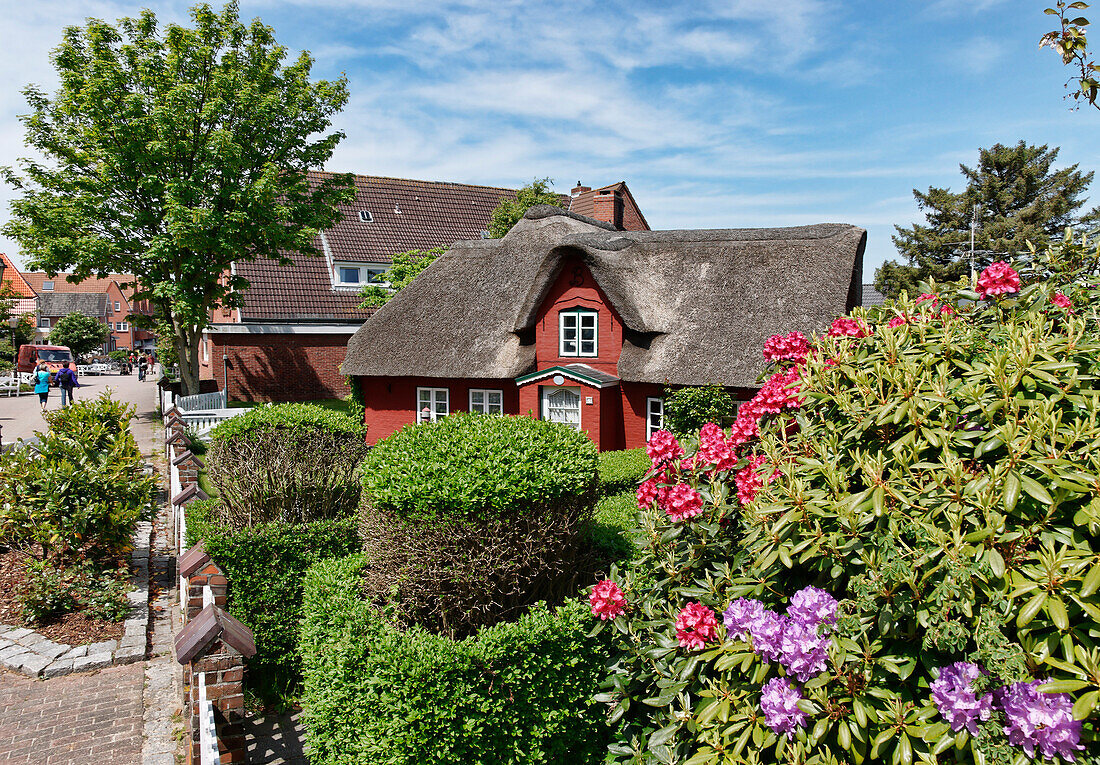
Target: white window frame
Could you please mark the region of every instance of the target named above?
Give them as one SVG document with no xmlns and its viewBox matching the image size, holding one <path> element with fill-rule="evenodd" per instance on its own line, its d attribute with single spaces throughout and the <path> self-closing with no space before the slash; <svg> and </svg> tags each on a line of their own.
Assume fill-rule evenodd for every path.
<svg viewBox="0 0 1100 765">
<path fill-rule="evenodd" d="M 657 397 L 648 397 L 646 400 L 646 441 L 648 442 L 656 431 L 664 429 L 664 399 Z M 659 420 L 654 426 L 653 419 L 655 413 Z"/>
<path fill-rule="evenodd" d="M 118 331 L 125 332 L 129 331 L 128 322 L 118 322 Z"/>
<path fill-rule="evenodd" d="M 209 363 L 209 338 L 204 337 L 202 341 L 202 361 L 205 363 Z"/>
<path fill-rule="evenodd" d="M 51 328 L 51 321 L 50 317 L 43 316 L 39 318 L 37 326 L 41 329 L 47 329 Z"/>
<path fill-rule="evenodd" d="M 54 281 L 50 280 L 44 280 L 42 287 L 43 291 L 54 291 Z"/>
<path fill-rule="evenodd" d="M 389 283 L 385 276 L 391 265 L 384 263 L 336 261 L 333 265 L 333 283 L 336 288 L 357 289 L 367 285 L 374 285 L 388 288 Z M 357 273 L 357 282 L 342 281 L 342 269 L 354 269 Z"/>
<path fill-rule="evenodd" d="M 599 349 L 599 314 L 595 310 L 583 308 L 572 308 L 559 311 L 559 357 L 597 357 Z M 591 341 L 582 339 L 582 332 L 590 327 L 585 327 L 582 318 L 591 318 L 593 336 Z M 567 320 L 574 318 L 575 324 L 572 328 L 575 333 L 574 339 L 566 340 Z M 584 352 L 584 345 L 587 341 L 592 343 L 591 352 Z M 573 343 L 575 347 L 571 352 L 566 346 L 567 341 Z"/>
<path fill-rule="evenodd" d="M 499 389 L 471 389 L 469 392 L 469 411 L 473 413 L 490 414 L 503 414 L 503 391 Z M 475 403 L 475 394 L 481 395 L 481 403 Z M 496 404 L 492 403 L 490 399 L 493 395 L 499 399 Z"/>
<path fill-rule="evenodd" d="M 120 312 L 121 310 L 121 303 L 118 301 L 114 301 L 114 311 L 116 312 Z"/>
<path fill-rule="evenodd" d="M 429 410 L 429 416 L 428 421 L 435 422 L 449 414 L 449 388 L 439 388 L 417 387 L 416 418 L 417 423 L 423 422 L 421 413 L 426 404 Z"/>
</svg>

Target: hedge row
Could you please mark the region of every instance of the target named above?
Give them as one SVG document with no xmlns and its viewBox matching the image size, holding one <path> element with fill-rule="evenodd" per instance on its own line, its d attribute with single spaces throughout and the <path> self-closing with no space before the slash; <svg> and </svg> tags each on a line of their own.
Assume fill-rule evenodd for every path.
<svg viewBox="0 0 1100 765">
<path fill-rule="evenodd" d="M 351 416 L 316 405 L 295 403 L 287 404 L 257 406 L 218 425 L 211 432 L 211 439 L 215 442 L 223 441 L 232 437 L 259 430 L 282 428 L 314 427 L 334 433 L 363 437 L 366 432 L 365 424 Z"/>
<path fill-rule="evenodd" d="M 298 627 L 302 614 L 302 589 L 304 575 L 311 565 L 326 558 L 347 556 L 358 551 L 360 546 L 355 519 L 321 520 L 302 524 L 266 523 L 234 531 L 211 520 L 217 499 L 192 502 L 187 509 L 187 545 L 192 545 L 201 539 L 208 554 L 225 571 L 230 583 L 227 606 L 229 611 L 253 631 L 258 653 L 249 661 L 248 684 L 261 697 L 269 699 L 296 688 L 301 676 L 301 660 L 298 649 Z"/>
<path fill-rule="evenodd" d="M 633 493 L 651 468 L 651 462 L 643 447 L 629 450 L 602 452 L 599 456 L 598 472 L 601 496 L 609 496 L 628 491 Z"/>
<path fill-rule="evenodd" d="M 313 765 L 424 765 L 430 763 L 595 763 L 604 759 L 608 738 L 604 707 L 591 700 L 608 651 L 609 630 L 590 638 L 591 618 L 585 605 L 575 600 L 554 612 L 540 604 L 517 621 L 483 629 L 474 637 L 456 641 L 415 628 L 401 633 L 388 625 L 362 598 L 360 588 L 365 556 L 360 555 L 317 563 L 306 576 L 301 641 L 305 677 L 303 701 L 307 738 Z"/>
</svg>

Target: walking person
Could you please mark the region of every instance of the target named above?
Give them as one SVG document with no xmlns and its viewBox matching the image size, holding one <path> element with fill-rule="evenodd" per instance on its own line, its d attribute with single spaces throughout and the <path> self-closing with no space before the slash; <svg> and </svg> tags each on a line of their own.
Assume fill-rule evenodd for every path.
<svg viewBox="0 0 1100 765">
<path fill-rule="evenodd" d="M 74 391 L 75 387 L 82 387 L 78 380 L 75 364 L 70 364 L 57 371 L 57 384 L 61 391 L 61 406 L 64 407 L 75 401 Z"/>
<path fill-rule="evenodd" d="M 140 356 L 138 360 L 138 366 L 137 364 L 138 374 L 138 381 L 145 381 L 146 369 L 146 361 L 144 356 Z"/>
<path fill-rule="evenodd" d="M 40 362 L 34 374 L 34 380 L 35 384 L 34 391 L 39 394 L 41 408 L 42 412 L 46 411 L 49 394 L 50 376 L 47 366 L 44 362 Z"/>
</svg>

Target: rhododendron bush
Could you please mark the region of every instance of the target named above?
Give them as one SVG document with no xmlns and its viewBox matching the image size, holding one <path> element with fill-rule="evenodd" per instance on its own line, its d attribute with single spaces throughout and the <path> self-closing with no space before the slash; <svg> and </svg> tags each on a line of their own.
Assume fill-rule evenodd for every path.
<svg viewBox="0 0 1100 765">
<path fill-rule="evenodd" d="M 766 347 L 770 366 L 758 397 L 741 405 L 733 429 L 708 426 L 690 440 L 659 433 L 649 447 L 654 467 L 637 493 L 646 547 L 628 571 L 613 571 L 593 601 L 594 629 L 616 629 L 617 647 L 600 693 L 618 730 L 612 761 L 641 763 L 947 763 L 1100 762 L 1095 720 L 1100 693 L 1100 331 L 1100 290 L 1092 246 L 1068 240 L 1047 253 L 1035 253 L 1027 270 L 1009 263 L 995 264 L 976 284 L 978 291 L 927 285 L 919 298 L 855 312 L 806 342 L 780 333 Z"/>
</svg>

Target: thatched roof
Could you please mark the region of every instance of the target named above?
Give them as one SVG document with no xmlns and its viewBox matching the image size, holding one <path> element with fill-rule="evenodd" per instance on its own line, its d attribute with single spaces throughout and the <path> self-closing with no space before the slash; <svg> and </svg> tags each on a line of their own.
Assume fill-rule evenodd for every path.
<svg viewBox="0 0 1100 765">
<path fill-rule="evenodd" d="M 624 381 L 695 385 L 710 383 L 741 387 L 754 386 L 763 364 L 761 349 L 770 334 L 798 330 L 808 333 L 823 330 L 833 318 L 860 304 L 865 230 L 850 225 L 828 224 L 779 229 L 742 229 L 639 232 L 615 230 L 608 225 L 549 206 L 532 208 L 504 239 L 459 242 L 375 314 L 351 338 L 343 371 L 348 375 L 510 379 L 535 370 L 534 325 L 536 314 L 568 257 L 581 258 L 623 322 L 626 338 L 617 370 Z"/>
</svg>

